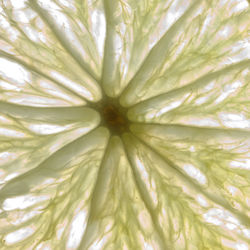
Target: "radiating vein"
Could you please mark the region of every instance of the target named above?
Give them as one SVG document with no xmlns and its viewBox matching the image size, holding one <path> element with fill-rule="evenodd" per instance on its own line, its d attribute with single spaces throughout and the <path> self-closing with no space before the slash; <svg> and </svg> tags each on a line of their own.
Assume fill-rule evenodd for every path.
<svg viewBox="0 0 250 250">
<path fill-rule="evenodd" d="M 76 92 L 71 90 L 71 89 L 66 86 L 65 86 L 54 78 L 46 74 L 37 68 L 16 57 L 4 51 L 1 51 L 0 49 L 0 56 L 21 65 L 28 70 L 54 83 L 60 88 L 64 90 L 72 95 L 77 97 L 83 100 L 88 103 L 89 101 L 81 95 L 80 95 Z"/>
<path fill-rule="evenodd" d="M 140 102 L 140 103 L 132 105 L 129 112 L 132 114 L 133 113 L 142 111 L 148 108 L 148 107 L 152 107 L 157 108 L 157 106 L 160 106 L 169 99 L 179 97 L 189 92 L 192 92 L 200 88 L 203 88 L 214 80 L 218 79 L 219 77 L 224 76 L 230 74 L 234 71 L 238 70 L 242 70 L 250 67 L 250 59 L 231 64 L 219 70 L 213 72 L 209 72 L 195 80 L 185 85 L 185 86 L 174 89 L 167 92 L 147 99 Z"/>
<path fill-rule="evenodd" d="M 88 64 L 81 59 L 81 57 L 77 51 L 71 46 L 70 41 L 68 41 L 66 37 L 64 32 L 61 31 L 55 23 L 53 19 L 46 10 L 39 6 L 39 5 L 36 0 L 28 0 L 30 7 L 34 9 L 43 20 L 50 28 L 53 33 L 59 42 L 62 46 L 74 60 L 89 76 L 94 82 L 98 82 L 97 78 L 92 71 Z"/>
<path fill-rule="evenodd" d="M 111 183 L 115 172 L 115 168 L 119 167 L 119 163 L 120 147 L 118 146 L 120 143 L 119 138 L 115 137 L 110 138 L 105 150 L 105 152 L 101 162 L 93 191 L 89 209 L 89 214 L 87 223 L 85 231 L 80 244 L 78 248 L 79 250 L 86 249 L 91 245 L 98 235 L 98 222 L 99 216 L 104 208 L 104 205 L 107 198 L 108 193 L 111 188 Z M 114 145 L 118 143 L 118 145 Z"/>
<path fill-rule="evenodd" d="M 122 105 L 126 106 L 130 106 L 136 102 L 137 96 L 132 94 L 134 91 L 139 92 L 147 81 L 149 80 L 152 75 L 162 63 L 166 58 L 167 54 L 169 53 L 169 49 L 172 44 L 174 39 L 179 33 L 183 27 L 184 24 L 197 9 L 203 1 L 201 0 L 195 0 L 192 4 L 178 20 L 176 21 L 151 50 L 140 68 L 135 75 L 128 84 L 124 91 L 122 93 L 120 101 Z"/>
<path fill-rule="evenodd" d="M 88 133 L 83 135 L 79 135 L 79 138 L 67 144 L 49 156 L 41 163 L 35 167 L 31 170 L 9 181 L 0 191 L 0 202 L 2 203 L 6 197 L 7 198 L 24 194 L 29 193 L 31 189 L 42 183 L 46 178 L 54 178 L 59 176 L 60 171 L 66 168 L 70 163 L 75 158 L 101 146 L 105 144 L 106 139 L 107 141 L 108 131 L 104 128 L 98 128 Z"/>
<path fill-rule="evenodd" d="M 157 217 L 153 207 L 153 203 L 147 190 L 144 183 L 141 178 L 141 174 L 138 171 L 136 166 L 131 158 L 129 151 L 131 150 L 131 145 L 133 145 L 131 141 L 132 138 L 128 138 L 132 136 L 132 134 L 131 135 L 125 134 L 122 139 L 123 139 L 125 153 L 128 161 L 131 167 L 131 168 L 133 175 L 135 184 L 144 203 L 151 217 L 154 226 L 160 238 L 163 249 L 170 249 L 167 247 L 167 243 L 165 240 L 164 234 Z"/>
<path fill-rule="evenodd" d="M 29 119 L 43 121 L 49 123 L 55 123 L 68 122 L 66 123 L 75 122 L 89 122 L 93 123 L 98 124 L 100 120 L 98 113 L 94 110 L 83 106 L 73 107 L 35 107 L 18 104 L 3 102 L 5 101 L 0 101 L 0 112 L 17 118 L 25 119 Z"/>
<path fill-rule="evenodd" d="M 102 78 L 101 82 L 103 87 L 106 94 L 114 96 L 115 95 L 114 90 L 116 89 L 115 85 L 119 84 L 120 79 L 119 78 L 119 68 L 118 70 L 119 65 L 116 59 L 117 55 L 117 51 L 121 45 L 117 43 L 116 38 L 117 34 L 116 27 L 118 21 L 120 17 L 118 17 L 116 13 L 117 13 L 118 1 L 116 0 L 104 0 L 104 4 L 106 20 L 106 34 L 104 52 Z"/>
<path fill-rule="evenodd" d="M 188 137 L 194 139 L 198 138 L 205 141 L 205 137 L 210 138 L 214 137 L 215 138 L 224 137 L 222 136 L 238 139 L 245 139 L 250 138 L 250 131 L 241 129 L 233 128 L 225 128 L 221 127 L 217 128 L 205 127 L 201 127 L 189 125 L 175 124 L 170 124 L 144 123 L 133 123 L 131 126 L 131 130 L 137 133 L 141 133 L 146 130 L 149 135 L 151 131 L 155 131 L 156 134 L 163 135 L 168 135 L 166 134 L 173 135 L 182 137 Z"/>
<path fill-rule="evenodd" d="M 166 164 L 168 166 L 183 180 L 185 184 L 193 188 L 197 193 L 201 193 L 202 194 L 214 203 L 219 205 L 236 216 L 240 221 L 241 223 L 242 224 L 249 227 L 250 225 L 250 218 L 245 214 L 239 211 L 232 207 L 230 203 L 225 199 L 223 197 L 219 197 L 219 196 L 208 191 L 203 187 L 194 182 L 190 177 L 181 170 L 179 166 L 172 161 L 164 154 L 160 152 L 157 152 L 156 148 L 145 140 L 137 136 L 136 133 L 133 133 L 138 140 L 146 147 L 150 149 L 156 155 L 160 157 Z"/>
</svg>

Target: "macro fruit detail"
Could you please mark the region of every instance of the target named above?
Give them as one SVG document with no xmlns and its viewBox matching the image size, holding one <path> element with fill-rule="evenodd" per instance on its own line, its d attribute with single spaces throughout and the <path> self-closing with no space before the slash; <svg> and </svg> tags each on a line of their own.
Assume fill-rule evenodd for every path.
<svg viewBox="0 0 250 250">
<path fill-rule="evenodd" d="M 24 0 L 0 0 L 0 249 L 45 250 L 97 250 L 101 249 L 144 250 L 248 250 L 250 245 L 250 39 L 250 9 L 248 0 Z"/>
</svg>

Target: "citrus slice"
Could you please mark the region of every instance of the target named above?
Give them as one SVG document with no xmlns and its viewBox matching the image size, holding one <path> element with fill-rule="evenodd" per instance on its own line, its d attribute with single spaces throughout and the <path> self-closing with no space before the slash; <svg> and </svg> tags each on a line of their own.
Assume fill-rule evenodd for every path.
<svg viewBox="0 0 250 250">
<path fill-rule="evenodd" d="M 248 250 L 250 243 L 250 15 L 249 1 L 243 0 L 150 0 L 104 0 L 100 1 L 60 0 L 0 0 L 0 11 L 0 249 L 45 250 L 118 250 L 224 250 L 228 249 Z"/>
</svg>

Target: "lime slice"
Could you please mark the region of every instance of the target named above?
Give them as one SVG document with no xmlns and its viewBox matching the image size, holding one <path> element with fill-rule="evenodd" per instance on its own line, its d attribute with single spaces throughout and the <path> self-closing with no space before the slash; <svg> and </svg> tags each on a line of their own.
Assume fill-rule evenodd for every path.
<svg viewBox="0 0 250 250">
<path fill-rule="evenodd" d="M 0 220 L 0 249 L 55 250 L 113 250 L 216 250 L 225 249 L 248 250 L 250 243 L 250 15 L 249 1 L 243 0 L 153 0 L 149 1 L 119 0 L 86 1 L 74 0 L 0 0 Z"/>
</svg>

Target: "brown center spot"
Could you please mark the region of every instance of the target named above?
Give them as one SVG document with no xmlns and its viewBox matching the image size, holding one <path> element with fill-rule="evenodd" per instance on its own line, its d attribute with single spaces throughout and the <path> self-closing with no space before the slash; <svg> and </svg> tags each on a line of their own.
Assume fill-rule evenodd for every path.
<svg viewBox="0 0 250 250">
<path fill-rule="evenodd" d="M 105 104 L 103 108 L 103 113 L 102 111 L 104 122 L 111 132 L 117 134 L 121 134 L 121 133 L 126 131 L 128 127 L 128 122 L 126 116 L 115 106 L 111 104 Z"/>
<path fill-rule="evenodd" d="M 100 101 L 100 102 L 92 106 L 100 113 L 101 117 L 101 125 L 106 126 L 112 134 L 120 135 L 124 132 L 128 131 L 130 121 L 127 118 L 127 109 L 123 107 L 120 105 L 118 100 L 113 98 L 105 97 Z"/>
</svg>

